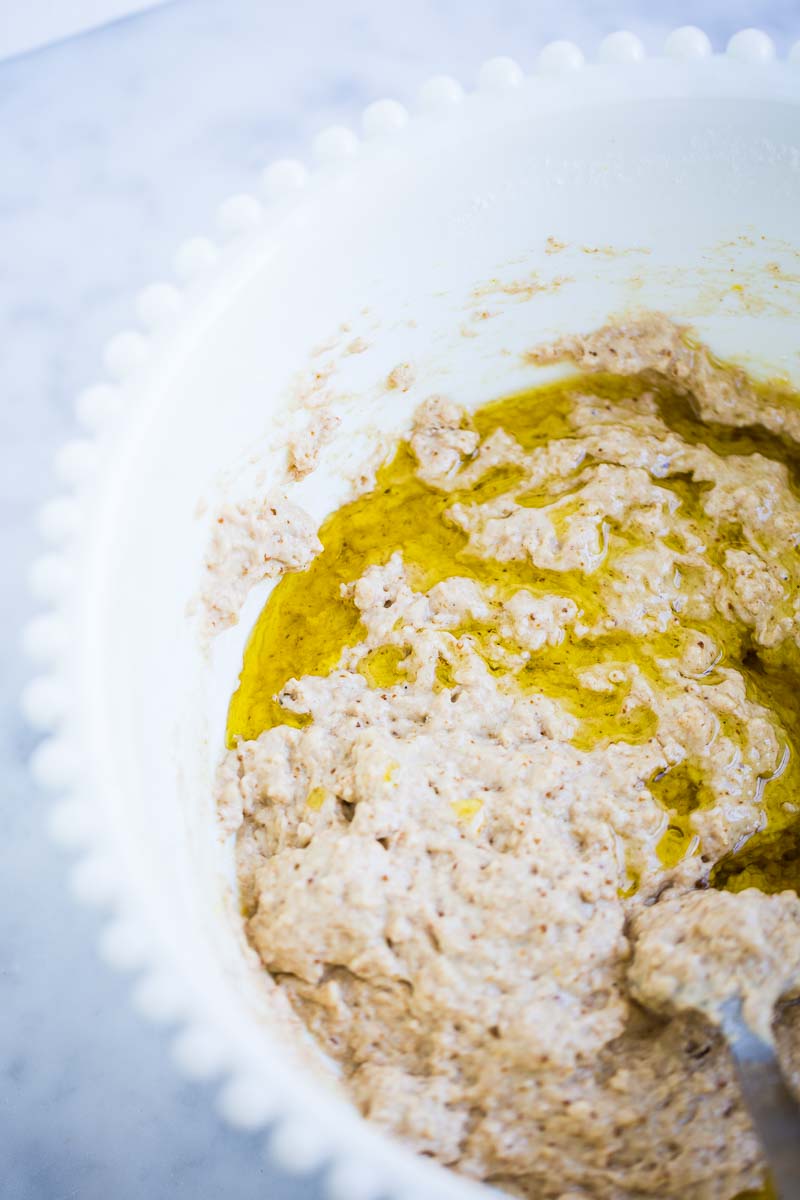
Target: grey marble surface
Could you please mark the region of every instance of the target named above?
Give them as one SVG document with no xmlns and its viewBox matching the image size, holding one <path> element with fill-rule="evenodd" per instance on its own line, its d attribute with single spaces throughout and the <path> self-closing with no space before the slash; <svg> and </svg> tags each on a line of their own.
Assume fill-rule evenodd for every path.
<svg viewBox="0 0 800 1200">
<path fill-rule="evenodd" d="M 289 1180 L 265 1164 L 261 1139 L 229 1131 L 216 1116 L 211 1089 L 183 1082 L 170 1063 L 168 1032 L 144 1024 L 129 1007 L 127 979 L 112 973 L 94 955 L 99 919 L 74 904 L 65 885 L 68 860 L 41 833 L 47 803 L 27 779 L 25 763 L 36 741 L 18 714 L 18 696 L 29 672 L 19 649 L 19 627 L 33 610 L 24 581 L 37 545 L 35 509 L 52 490 L 50 466 L 54 450 L 73 430 L 72 397 L 96 376 L 103 342 L 131 321 L 134 290 L 163 275 L 181 238 L 212 227 L 215 206 L 230 193 L 252 186 L 256 171 L 277 154 L 302 152 L 315 131 L 332 120 L 353 121 L 362 105 L 385 94 L 408 100 L 427 75 L 445 70 L 471 83 L 483 58 L 507 52 L 529 67 L 544 40 L 570 36 L 591 52 L 603 34 L 627 25 L 655 50 L 669 27 L 691 21 L 704 25 L 718 46 L 739 26 L 758 24 L 772 33 L 781 48 L 800 35 L 798 0 L 679 0 L 657 5 L 645 0 L 564 0 L 557 6 L 518 0 L 408 0 L 401 6 L 366 0 L 294 0 L 290 6 L 239 0 L 171 4 L 96 32 L 0 65 L 0 500 L 3 574 L 0 649 L 0 760 L 5 788 L 0 846 L 0 1196 L 5 1200 L 127 1199 L 172 1197 L 311 1197 L 318 1193 L 315 1180 Z"/>
</svg>

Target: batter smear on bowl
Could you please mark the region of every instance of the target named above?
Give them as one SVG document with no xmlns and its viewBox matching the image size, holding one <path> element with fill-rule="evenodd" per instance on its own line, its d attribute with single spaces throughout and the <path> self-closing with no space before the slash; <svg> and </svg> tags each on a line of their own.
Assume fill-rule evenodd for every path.
<svg viewBox="0 0 800 1200">
<path fill-rule="evenodd" d="M 763 985 L 787 1079 L 800 1076 L 799 953 L 786 971 L 787 955 L 800 937 L 800 707 L 800 402 L 788 389 L 758 384 L 712 355 L 664 317 L 650 315 L 532 351 L 531 360 L 573 362 L 581 373 L 470 412 L 439 396 L 420 405 L 410 437 L 378 473 L 375 487 L 325 520 L 312 561 L 277 582 L 250 639 L 228 721 L 228 750 L 218 776 L 220 810 L 236 833 L 239 880 L 249 939 L 365 1115 L 439 1162 L 523 1197 L 726 1200 L 764 1187 L 764 1168 L 726 1049 L 712 1022 L 690 1013 L 653 1015 L 638 1004 L 652 970 L 660 990 L 680 984 L 682 927 L 713 940 L 738 929 L 742 973 L 754 1006 Z M 775 996 L 771 931 L 781 930 L 782 994 Z"/>
</svg>

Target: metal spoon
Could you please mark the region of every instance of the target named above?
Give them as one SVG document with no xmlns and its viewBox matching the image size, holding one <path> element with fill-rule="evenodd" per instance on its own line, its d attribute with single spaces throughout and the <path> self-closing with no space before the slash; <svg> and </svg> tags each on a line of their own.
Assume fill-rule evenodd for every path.
<svg viewBox="0 0 800 1200">
<path fill-rule="evenodd" d="M 734 995 L 721 1008 L 721 1027 L 731 1049 L 742 1094 L 761 1142 L 771 1174 L 781 1200 L 800 1200 L 800 1107 L 784 1081 L 773 1046 L 754 1033 L 743 1018 L 740 998 Z"/>
</svg>

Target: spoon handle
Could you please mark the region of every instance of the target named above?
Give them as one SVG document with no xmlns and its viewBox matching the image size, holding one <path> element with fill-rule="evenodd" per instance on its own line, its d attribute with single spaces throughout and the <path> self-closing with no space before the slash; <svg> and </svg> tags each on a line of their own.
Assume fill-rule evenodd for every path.
<svg viewBox="0 0 800 1200">
<path fill-rule="evenodd" d="M 781 1200 L 800 1200 L 800 1107 L 784 1081 L 773 1046 L 754 1033 L 745 1022 L 738 1005 L 735 1011 L 729 1006 L 724 1014 L 723 1027 L 735 1061 L 741 1091 L 762 1145 L 771 1174 Z"/>
</svg>

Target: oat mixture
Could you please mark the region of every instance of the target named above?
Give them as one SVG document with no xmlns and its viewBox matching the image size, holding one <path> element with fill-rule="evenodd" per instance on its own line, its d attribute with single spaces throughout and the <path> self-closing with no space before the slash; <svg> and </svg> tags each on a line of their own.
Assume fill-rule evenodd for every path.
<svg viewBox="0 0 800 1200">
<path fill-rule="evenodd" d="M 747 1023 L 764 1041 L 773 1042 L 772 1026 L 777 1002 L 797 989 L 800 978 L 800 905 L 792 892 L 771 896 L 751 889 L 744 904 L 740 895 L 722 891 L 708 890 L 687 895 L 669 891 L 654 905 L 632 914 L 631 931 L 635 952 L 628 976 L 631 994 L 648 1008 L 667 1015 L 686 1010 L 702 1013 L 715 1025 L 721 1024 L 721 1009 L 731 996 L 739 995 Z"/>
<path fill-rule="evenodd" d="M 261 575 L 290 569 L 272 593 L 248 647 L 219 776 L 219 810 L 236 837 L 240 887 L 250 941 L 364 1114 L 424 1154 L 520 1197 L 727 1200 L 764 1184 L 760 1149 L 738 1094 L 732 1063 L 704 1000 L 736 976 L 755 1022 L 773 1030 L 788 1078 L 797 1086 L 800 1069 L 800 905 L 797 890 L 798 769 L 792 714 L 798 700 L 800 610 L 800 407 L 778 388 L 758 388 L 661 316 L 647 316 L 531 352 L 533 362 L 573 361 L 584 373 L 469 414 L 450 399 L 436 396 L 419 407 L 410 440 L 378 475 L 377 486 L 314 530 L 306 518 L 261 512 L 271 550 L 237 534 L 240 560 Z M 713 966 L 725 949 L 723 983 Z"/>
</svg>

